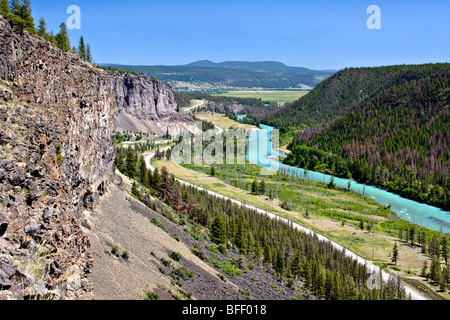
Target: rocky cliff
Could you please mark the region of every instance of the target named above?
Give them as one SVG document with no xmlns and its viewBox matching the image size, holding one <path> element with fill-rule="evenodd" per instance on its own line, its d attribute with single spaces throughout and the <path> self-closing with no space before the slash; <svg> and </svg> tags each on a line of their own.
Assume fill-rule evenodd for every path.
<svg viewBox="0 0 450 320">
<path fill-rule="evenodd" d="M 116 98 L 115 104 L 117 124 L 117 131 L 132 131 L 153 133 L 157 136 L 162 136 L 168 132 L 173 136 L 179 135 L 183 129 L 190 131 L 194 130 L 194 122 L 191 116 L 183 111 L 177 112 L 177 107 L 171 86 L 165 83 L 144 75 L 136 75 L 127 73 L 115 72 L 110 73 L 109 84 Z"/>
<path fill-rule="evenodd" d="M 109 177 L 113 175 L 115 147 L 114 136 L 115 131 L 114 96 L 109 87 L 109 77 L 106 72 L 94 68 L 72 53 L 64 53 L 55 46 L 35 36 L 27 34 L 20 36 L 13 32 L 8 22 L 0 16 L 0 299 L 33 299 L 37 298 L 54 299 L 64 298 L 75 299 L 92 299 L 92 287 L 87 277 L 92 267 L 92 257 L 87 239 L 83 230 L 83 213 L 94 209 L 98 198 L 104 191 Z"/>
</svg>

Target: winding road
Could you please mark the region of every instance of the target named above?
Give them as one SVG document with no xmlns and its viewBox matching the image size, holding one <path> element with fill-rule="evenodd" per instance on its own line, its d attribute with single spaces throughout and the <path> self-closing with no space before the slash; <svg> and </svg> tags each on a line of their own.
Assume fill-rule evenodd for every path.
<svg viewBox="0 0 450 320">
<path fill-rule="evenodd" d="M 191 107 L 185 109 L 183 110 L 187 112 L 197 108 L 204 105 L 207 102 L 203 100 L 201 101 L 197 101 L 199 102 L 195 105 Z"/>
<path fill-rule="evenodd" d="M 312 236 L 317 236 L 318 240 L 331 243 L 333 247 L 340 251 L 345 253 L 345 255 L 355 260 L 362 265 L 366 265 L 371 274 L 379 276 L 380 268 L 376 266 L 370 261 L 366 260 L 329 239 L 307 228 L 271 213 L 228 197 L 216 193 L 179 179 L 175 179 L 180 183 L 187 186 L 195 188 L 201 191 L 206 191 L 208 194 L 222 199 L 229 200 L 233 203 L 256 212 L 267 216 L 271 218 L 285 223 L 302 232 Z M 426 298 L 414 289 L 406 285 L 404 285 L 405 290 L 407 295 L 410 295 L 412 300 L 427 300 Z M 151 160 L 155 155 L 155 153 L 152 153 L 145 155 L 145 162 L 148 169 L 154 172 L 154 168 L 151 164 Z M 383 280 L 387 282 L 390 278 L 390 274 L 384 271 L 381 271 Z M 167 151 L 170 147 L 161 148 L 161 151 Z"/>
</svg>

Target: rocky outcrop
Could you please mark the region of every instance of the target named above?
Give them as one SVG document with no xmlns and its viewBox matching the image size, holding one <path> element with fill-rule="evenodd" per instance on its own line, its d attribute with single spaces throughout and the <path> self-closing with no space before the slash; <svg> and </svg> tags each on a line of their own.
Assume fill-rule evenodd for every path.
<svg viewBox="0 0 450 320">
<path fill-rule="evenodd" d="M 92 287 L 87 277 L 92 267 L 92 257 L 89 247 L 89 242 L 83 231 L 84 210 L 94 210 L 98 198 L 105 190 L 109 176 L 114 174 L 115 134 L 114 96 L 109 87 L 109 78 L 107 73 L 91 66 L 72 53 L 64 53 L 55 46 L 35 36 L 27 34 L 20 36 L 15 34 L 6 20 L 0 17 L 0 299 L 23 299 L 32 298 L 57 299 L 61 298 L 78 299 L 92 299 Z"/>
<path fill-rule="evenodd" d="M 174 97 L 171 86 L 165 83 L 144 75 L 136 75 L 128 73 L 116 72 L 110 72 L 109 84 L 116 98 L 115 104 L 117 124 L 117 131 L 125 131 L 148 132 L 160 136 L 167 134 L 167 129 L 172 136 L 177 136 L 184 130 L 194 131 L 194 122 L 191 116 L 182 110 L 177 113 L 177 104 Z"/>
</svg>

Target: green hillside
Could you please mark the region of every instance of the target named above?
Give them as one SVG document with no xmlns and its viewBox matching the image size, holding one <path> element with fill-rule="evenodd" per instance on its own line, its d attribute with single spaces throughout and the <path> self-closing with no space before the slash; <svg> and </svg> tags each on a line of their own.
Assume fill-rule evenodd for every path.
<svg viewBox="0 0 450 320">
<path fill-rule="evenodd" d="M 254 111 L 252 117 L 287 131 L 298 128 L 298 134 L 289 147 L 294 152 L 287 158 L 286 163 L 343 177 L 351 176 L 361 182 L 382 187 L 405 197 L 450 210 L 450 64 L 419 65 L 348 69 L 342 71 L 323 82 L 306 96 L 281 110 L 260 116 Z"/>
</svg>

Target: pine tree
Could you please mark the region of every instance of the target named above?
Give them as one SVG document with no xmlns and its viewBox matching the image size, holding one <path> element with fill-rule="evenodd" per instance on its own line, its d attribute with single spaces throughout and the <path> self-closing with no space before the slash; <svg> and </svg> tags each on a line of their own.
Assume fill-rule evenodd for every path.
<svg viewBox="0 0 450 320">
<path fill-rule="evenodd" d="M 275 266 L 275 270 L 280 276 L 284 276 L 286 271 L 285 268 L 286 268 L 285 263 L 284 255 L 282 251 L 283 250 L 279 250 L 277 256 L 276 264 Z"/>
<path fill-rule="evenodd" d="M 254 195 L 258 194 L 258 183 L 257 179 L 255 179 L 252 184 L 252 189 L 251 189 L 253 194 L 256 194 Z"/>
<path fill-rule="evenodd" d="M 247 233 L 248 235 L 248 230 L 247 225 L 245 219 L 240 219 L 238 223 L 238 228 L 237 233 L 235 237 L 235 243 L 239 249 L 241 253 L 246 253 L 248 248 L 248 238 Z"/>
<path fill-rule="evenodd" d="M 32 15 L 32 11 L 31 4 L 30 0 L 22 0 L 20 11 L 20 16 L 23 20 L 24 22 L 23 29 L 27 31 L 32 34 L 37 34 L 33 16 Z"/>
<path fill-rule="evenodd" d="M 12 0 L 10 3 L 10 14 L 8 18 L 12 24 L 14 31 L 18 34 L 23 34 L 25 23 L 21 16 L 22 10 L 21 12 L 22 6 L 21 1 L 17 0 Z"/>
<path fill-rule="evenodd" d="M 300 252 L 297 250 L 294 255 L 294 257 L 291 264 L 290 268 L 292 273 L 294 277 L 297 277 L 300 273 L 301 269 L 300 260 Z"/>
<path fill-rule="evenodd" d="M 87 60 L 87 53 L 85 44 L 83 35 L 82 37 L 81 35 L 78 48 L 78 52 L 82 59 Z"/>
<path fill-rule="evenodd" d="M 428 264 L 427 260 L 425 260 L 423 264 L 422 271 L 421 269 L 421 273 L 420 275 L 425 278 L 427 278 Z"/>
<path fill-rule="evenodd" d="M 38 36 L 39 36 L 44 39 L 48 38 L 47 37 L 47 32 L 46 27 L 47 27 L 45 18 L 42 17 L 39 21 L 39 23 L 37 31 Z"/>
<path fill-rule="evenodd" d="M 144 159 L 142 155 L 139 162 L 140 163 L 139 170 L 139 177 L 140 183 L 146 187 L 149 187 L 148 172 L 148 170 Z"/>
<path fill-rule="evenodd" d="M 259 192 L 261 195 L 265 195 L 266 193 L 266 184 L 264 179 L 263 179 L 260 184 L 259 188 Z"/>
<path fill-rule="evenodd" d="M 131 195 L 132 193 L 132 195 L 137 197 L 139 196 L 139 192 L 137 183 L 135 182 L 133 182 L 132 187 Z"/>
<path fill-rule="evenodd" d="M 413 225 L 410 230 L 409 235 L 411 243 L 411 246 L 414 246 L 415 232 L 415 228 Z"/>
<path fill-rule="evenodd" d="M 171 206 L 175 211 L 180 212 L 182 211 L 183 204 L 182 197 L 181 189 L 179 185 L 180 184 L 177 184 L 174 189 L 172 195 L 172 201 Z"/>
<path fill-rule="evenodd" d="M 60 26 L 60 31 L 56 36 L 56 43 L 59 48 L 64 51 L 67 52 L 71 50 L 70 40 L 69 37 L 66 24 L 64 23 L 63 22 Z"/>
<path fill-rule="evenodd" d="M 438 258 L 435 257 L 432 262 L 430 268 L 430 276 L 433 281 L 438 282 L 440 281 L 441 269 L 440 263 L 438 259 Z"/>
<path fill-rule="evenodd" d="M 0 5 L 0 14 L 7 19 L 9 19 L 10 15 L 11 15 L 11 11 L 9 5 L 8 0 L 1 0 Z"/>
<path fill-rule="evenodd" d="M 441 255 L 445 262 L 445 264 L 448 264 L 448 257 L 449 253 L 448 246 L 447 236 L 445 235 L 444 235 L 441 241 Z"/>
<path fill-rule="evenodd" d="M 268 264 L 272 264 L 273 260 L 272 256 L 272 252 L 270 246 L 268 245 L 266 245 L 264 249 L 264 261 Z"/>
<path fill-rule="evenodd" d="M 394 244 L 394 245 L 392 257 L 392 261 L 396 266 L 399 258 L 399 253 L 397 245 L 397 243 Z"/>
<path fill-rule="evenodd" d="M 161 176 L 160 181 L 158 186 L 158 190 L 163 201 L 165 202 L 170 199 L 170 196 L 172 192 L 171 185 L 172 187 L 172 179 L 166 167 L 163 167 L 161 172 Z"/>
<path fill-rule="evenodd" d="M 56 37 L 53 32 L 54 31 L 50 31 L 50 32 L 51 33 L 47 34 L 47 38 L 46 40 L 54 44 L 55 45 L 57 45 Z"/>
<path fill-rule="evenodd" d="M 125 173 L 130 179 L 134 179 L 136 178 L 137 168 L 137 156 L 135 152 L 130 148 L 128 151 L 127 155 L 126 164 Z"/>
<path fill-rule="evenodd" d="M 86 50 L 86 58 L 89 63 L 92 63 L 93 62 L 93 58 L 90 44 L 88 42 Z"/>
<path fill-rule="evenodd" d="M 10 3 L 10 13 L 13 15 L 20 16 L 21 12 L 21 9 L 22 5 L 20 1 L 21 0 L 11 0 Z"/>
<path fill-rule="evenodd" d="M 211 239 L 214 243 L 219 244 L 223 244 L 224 246 L 227 242 L 226 228 L 225 223 L 221 215 L 220 214 L 215 217 L 211 230 Z"/>
</svg>

